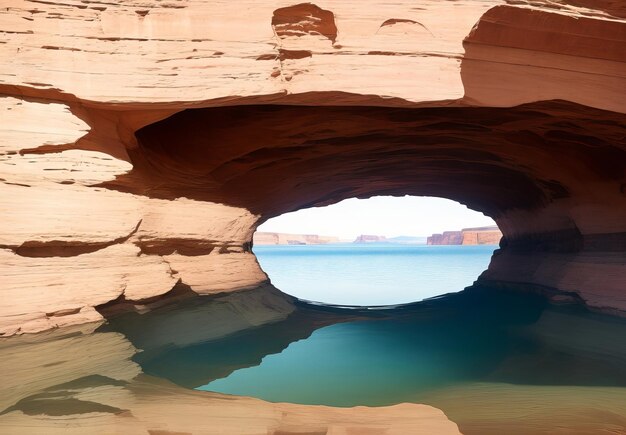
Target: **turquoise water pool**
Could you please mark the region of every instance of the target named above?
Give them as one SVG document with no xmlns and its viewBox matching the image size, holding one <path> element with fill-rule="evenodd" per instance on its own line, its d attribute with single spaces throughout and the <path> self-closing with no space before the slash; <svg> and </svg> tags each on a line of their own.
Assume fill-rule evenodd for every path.
<svg viewBox="0 0 626 435">
<path fill-rule="evenodd" d="M 260 398 L 268 401 L 345 407 L 392 405 L 405 402 L 427 404 L 439 408 L 467 434 L 519 434 L 619 432 L 626 429 L 626 320 L 594 313 L 577 304 L 554 306 L 541 296 L 474 285 L 466 289 L 487 264 L 493 247 L 313 246 L 254 248 L 263 266 L 278 287 L 298 297 L 343 305 L 377 305 L 349 308 L 335 305 L 315 304 L 285 296 L 271 286 L 207 298 L 193 298 L 143 314 L 131 313 L 113 319 L 102 330 L 120 332 L 140 351 L 133 357 L 146 375 L 162 378 L 191 389 Z"/>
</svg>

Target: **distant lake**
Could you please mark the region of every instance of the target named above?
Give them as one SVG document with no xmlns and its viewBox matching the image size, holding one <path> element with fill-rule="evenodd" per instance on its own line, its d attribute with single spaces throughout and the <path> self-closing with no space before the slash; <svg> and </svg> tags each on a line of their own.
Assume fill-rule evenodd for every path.
<svg viewBox="0 0 626 435">
<path fill-rule="evenodd" d="M 459 291 L 473 283 L 488 266 L 492 253 L 498 246 L 491 245 L 469 246 L 440 246 L 385 244 L 359 244 L 345 243 L 328 245 L 269 245 L 255 246 L 254 251 L 263 269 L 270 277 L 272 284 L 284 292 L 304 300 L 339 305 L 390 305 L 414 302 L 447 293 Z"/>
</svg>

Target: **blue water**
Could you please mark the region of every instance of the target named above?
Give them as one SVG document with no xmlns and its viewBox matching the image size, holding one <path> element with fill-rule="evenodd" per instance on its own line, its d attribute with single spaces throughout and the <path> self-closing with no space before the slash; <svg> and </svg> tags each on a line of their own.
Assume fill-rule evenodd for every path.
<svg viewBox="0 0 626 435">
<path fill-rule="evenodd" d="M 428 326 L 421 331 L 416 328 L 420 322 L 392 321 L 386 320 L 342 323 L 322 328 L 314 332 L 309 338 L 291 343 L 282 353 L 265 356 L 260 365 L 235 371 L 228 377 L 211 382 L 199 389 L 239 395 L 253 396 L 276 402 L 286 401 L 308 404 L 321 404 L 337 406 L 372 405 L 386 405 L 404 402 L 416 402 L 427 391 L 470 378 L 473 373 L 482 373 L 484 364 L 490 365 L 502 351 L 502 343 L 493 343 L 487 348 L 475 346 L 475 340 L 460 342 L 454 347 L 448 341 L 436 342 L 437 338 L 449 338 L 448 333 L 432 331 Z"/>
<path fill-rule="evenodd" d="M 601 409 L 614 405 L 626 419 L 626 326 L 625 320 L 593 314 L 577 306 L 552 307 L 541 296 L 475 288 L 438 299 L 387 310 L 358 310 L 350 316 L 338 309 L 303 307 L 284 322 L 249 331 L 218 342 L 204 344 L 171 352 L 165 360 L 161 358 L 141 364 L 145 370 L 177 381 L 184 379 L 187 384 L 201 390 L 256 397 L 271 401 L 338 406 L 379 406 L 407 402 L 432 404 L 453 410 L 460 416 L 468 408 L 498 415 L 510 406 L 530 412 L 541 406 L 557 408 L 578 395 L 594 394 L 594 405 Z M 493 394 L 507 394 L 519 402 L 514 405 L 500 404 Z M 569 418 L 578 412 L 573 404 L 571 408 Z M 480 399 L 474 396 L 481 391 L 488 395 Z M 483 405 L 475 400 L 493 401 Z M 211 370 L 202 369 L 202 360 Z M 189 374 L 193 369 L 196 373 L 194 380 Z M 227 369 L 219 373 L 214 366 Z M 214 379 L 201 384 L 200 379 Z"/>
<path fill-rule="evenodd" d="M 263 269 L 269 276 L 273 285 L 288 294 L 304 300 L 339 305 L 355 305 L 368 306 L 402 304 L 418 301 L 450 292 L 457 292 L 472 284 L 489 263 L 491 255 L 496 247 L 492 245 L 472 246 L 442 246 L 375 244 L 335 244 L 331 245 L 296 245 L 256 246 L 254 251 Z"/>
<path fill-rule="evenodd" d="M 133 357 L 145 374 L 165 378 L 177 384 L 198 390 L 255 397 L 270 401 L 339 406 L 381 406 L 407 402 L 428 404 L 439 408 L 467 434 L 626 433 L 626 320 L 597 314 L 577 305 L 553 306 L 540 295 L 475 285 L 464 290 L 487 267 L 493 246 L 335 245 L 331 246 L 263 246 L 254 248 L 261 264 L 279 289 L 303 299 L 342 305 L 386 305 L 417 301 L 444 293 L 448 295 L 411 304 L 376 308 L 346 308 L 295 301 L 270 287 L 206 298 L 194 298 L 144 314 L 132 313 L 111 320 L 106 327 L 125 335 L 140 352 Z"/>
</svg>

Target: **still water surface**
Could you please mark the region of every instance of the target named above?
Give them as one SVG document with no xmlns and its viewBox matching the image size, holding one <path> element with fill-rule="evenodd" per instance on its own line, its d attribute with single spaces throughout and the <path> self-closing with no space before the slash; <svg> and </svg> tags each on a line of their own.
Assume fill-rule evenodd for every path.
<svg viewBox="0 0 626 435">
<path fill-rule="evenodd" d="M 469 386 L 496 384 L 544 386 L 583 386 L 626 387 L 626 322 L 593 314 L 576 307 L 551 307 L 540 298 L 515 295 L 498 296 L 488 293 L 475 295 L 463 293 L 387 312 L 361 313 L 362 320 L 345 321 L 316 329 L 310 336 L 290 343 L 279 353 L 264 356 L 258 365 L 234 370 L 230 375 L 196 387 L 203 390 L 258 397 L 270 401 L 347 406 L 363 405 L 378 406 L 405 402 L 438 403 L 432 398 L 447 389 L 463 389 Z M 211 351 L 205 347 L 202 351 L 210 358 Z M 297 328 L 297 321 L 291 327 L 288 321 L 284 326 Z M 621 403 L 626 411 L 626 402 L 623 397 Z"/>
<path fill-rule="evenodd" d="M 86 434 L 72 424 L 113 419 L 154 418 L 154 414 L 140 414 L 152 406 L 191 398 L 232 401 L 232 397 L 208 392 L 253 396 L 271 401 L 347 406 L 364 405 L 377 406 L 411 402 L 437 407 L 467 435 L 626 434 L 626 319 L 592 313 L 578 305 L 552 305 L 537 295 L 509 292 L 475 285 L 465 290 L 411 304 L 384 308 L 346 308 L 302 302 L 266 285 L 251 290 L 200 297 L 182 289 L 174 295 L 179 301 L 141 312 L 118 313 L 94 332 L 92 325 L 6 339 L 0 349 L 6 367 L 0 406 L 0 426 L 9 427 L 15 419 L 27 421 L 26 432 L 49 433 L 38 425 L 53 421 L 59 431 L 72 428 Z M 319 280 L 320 287 L 333 282 Z"/>
<path fill-rule="evenodd" d="M 475 434 L 594 433 L 626 433 L 626 320 L 593 313 L 578 305 L 553 306 L 540 296 L 474 286 L 463 291 L 487 265 L 493 247 L 420 247 L 386 246 L 346 247 L 255 247 L 261 263 L 277 287 L 305 299 L 352 305 L 381 305 L 418 300 L 451 291 L 455 293 L 406 305 L 383 308 L 345 308 L 285 299 L 270 288 L 211 299 L 193 300 L 142 315 L 133 314 L 114 319 L 106 328 L 123 334 L 141 351 L 134 358 L 145 374 L 165 378 L 186 388 L 262 398 L 269 401 L 340 406 L 379 406 L 410 402 L 432 405 L 442 410 L 464 433 Z"/>
<path fill-rule="evenodd" d="M 379 244 L 357 244 L 348 243 L 327 245 L 299 245 L 256 246 L 254 251 L 262 267 L 276 287 L 289 294 L 304 300 L 340 305 L 388 305 L 409 303 L 451 292 L 456 292 L 471 284 L 489 264 L 491 255 L 497 247 L 492 245 L 472 246 L 442 246 Z"/>
</svg>

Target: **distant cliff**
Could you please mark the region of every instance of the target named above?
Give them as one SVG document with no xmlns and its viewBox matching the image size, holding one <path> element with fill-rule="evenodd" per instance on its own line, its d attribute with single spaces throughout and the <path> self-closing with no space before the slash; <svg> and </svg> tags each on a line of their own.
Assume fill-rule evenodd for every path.
<svg viewBox="0 0 626 435">
<path fill-rule="evenodd" d="M 487 227 L 468 228 L 457 231 L 447 231 L 440 234 L 434 234 L 427 239 L 427 245 L 497 245 L 502 237 L 502 233 L 497 226 L 489 226 Z"/>
<path fill-rule="evenodd" d="M 330 236 L 311 235 L 301 234 L 293 234 L 269 232 L 256 232 L 253 237 L 253 245 L 308 245 L 321 244 L 336 243 L 340 241 L 338 237 Z"/>
<path fill-rule="evenodd" d="M 397 236 L 395 237 L 387 238 L 387 241 L 391 243 L 400 244 L 421 245 L 425 245 L 427 241 L 427 236 Z"/>
<path fill-rule="evenodd" d="M 385 236 L 371 235 L 360 235 L 355 239 L 353 243 L 371 243 L 382 242 L 386 242 L 388 241 L 386 237 Z"/>
<path fill-rule="evenodd" d="M 434 234 L 427 238 L 427 245 L 463 245 L 463 235 L 462 231 L 447 231 L 440 234 Z"/>
</svg>

